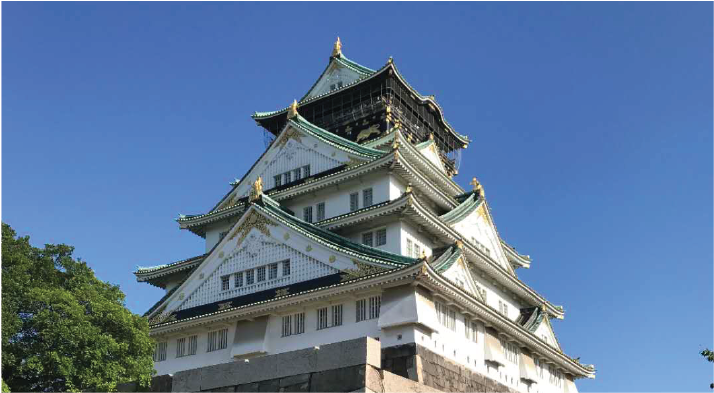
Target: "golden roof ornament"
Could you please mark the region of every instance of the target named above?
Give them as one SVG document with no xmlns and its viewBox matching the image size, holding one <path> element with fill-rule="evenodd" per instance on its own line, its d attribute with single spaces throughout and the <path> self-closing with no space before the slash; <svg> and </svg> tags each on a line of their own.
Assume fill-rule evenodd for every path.
<svg viewBox="0 0 714 393">
<path fill-rule="evenodd" d="M 479 196 L 483 198 L 485 197 L 485 193 L 483 187 L 476 177 L 474 177 L 470 183 L 473 187 L 473 191 L 478 193 Z"/>
<path fill-rule="evenodd" d="M 457 240 L 456 243 L 456 247 L 459 249 L 463 249 L 463 242 L 461 240 Z"/>
<path fill-rule="evenodd" d="M 393 58 L 391 55 L 388 59 L 388 64 L 392 64 L 393 62 Z"/>
<path fill-rule="evenodd" d="M 424 260 L 428 257 L 427 256 L 424 249 L 422 249 L 421 254 L 421 259 L 425 259 Z"/>
<path fill-rule="evenodd" d="M 259 199 L 263 192 L 263 184 L 262 177 L 258 177 L 256 181 L 253 184 L 250 192 L 249 201 L 253 202 Z"/>
<path fill-rule="evenodd" d="M 297 116 L 298 115 L 297 108 L 297 102 L 295 99 L 292 104 L 289 106 L 288 111 L 287 118 L 290 119 L 291 119 Z"/>
<path fill-rule="evenodd" d="M 431 133 L 429 135 L 429 140 L 433 141 L 434 139 L 434 135 L 435 134 Z"/>
<path fill-rule="evenodd" d="M 405 190 L 405 193 L 408 194 L 412 193 L 413 189 L 412 188 L 412 184 L 410 183 L 409 182 Z"/>
<path fill-rule="evenodd" d="M 333 48 L 332 55 L 330 56 L 335 57 L 340 57 L 342 54 L 341 50 L 342 46 L 339 36 L 338 36 Z"/>
</svg>

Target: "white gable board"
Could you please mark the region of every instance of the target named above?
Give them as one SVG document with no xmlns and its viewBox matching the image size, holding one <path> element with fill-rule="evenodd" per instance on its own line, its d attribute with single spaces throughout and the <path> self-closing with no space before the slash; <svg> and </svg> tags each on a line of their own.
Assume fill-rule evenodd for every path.
<svg viewBox="0 0 714 393">
<path fill-rule="evenodd" d="M 452 226 L 468 241 L 470 241 L 509 271 L 511 268 L 501 247 L 500 239 L 494 227 L 490 221 L 484 202 L 479 207 L 474 210 L 470 215 Z"/>
<path fill-rule="evenodd" d="M 477 298 L 482 299 L 481 290 L 482 287 L 471 274 L 470 270 L 465 267 L 463 258 L 461 258 L 452 264 L 445 272 L 441 273 L 443 276 L 459 286 Z"/>
<path fill-rule="evenodd" d="M 360 79 L 360 74 L 342 65 L 336 61 L 331 61 L 331 62 L 327 69 L 316 83 L 309 93 L 305 97 L 303 101 L 329 92 L 354 82 Z"/>
<path fill-rule="evenodd" d="M 545 316 L 543 320 L 534 333 L 538 338 L 543 339 L 550 345 L 557 349 L 561 349 L 560 347 L 549 319 Z"/>
<path fill-rule="evenodd" d="M 436 149 L 436 144 L 431 141 L 431 142 L 419 149 L 420 153 L 425 156 L 428 160 L 438 168 L 445 174 L 447 174 L 446 168 L 445 168 L 443 163 Z"/>
</svg>

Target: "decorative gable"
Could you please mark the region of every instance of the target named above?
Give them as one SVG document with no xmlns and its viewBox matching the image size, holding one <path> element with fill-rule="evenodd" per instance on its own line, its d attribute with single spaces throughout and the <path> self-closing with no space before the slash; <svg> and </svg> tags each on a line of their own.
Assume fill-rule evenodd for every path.
<svg viewBox="0 0 714 393">
<path fill-rule="evenodd" d="M 304 101 L 330 92 L 339 89 L 360 79 L 365 75 L 353 69 L 348 67 L 341 62 L 332 60 L 327 68 L 318 79 L 310 90 L 300 101 Z"/>
<path fill-rule="evenodd" d="M 542 322 L 537 328 L 534 333 L 537 337 L 544 341 L 548 344 L 559 350 L 562 350 L 560 346 L 552 326 L 548 317 L 544 317 Z"/>
<path fill-rule="evenodd" d="M 470 242 L 500 264 L 507 270 L 513 271 L 507 259 L 501 246 L 500 238 L 496 230 L 489 213 L 485 201 L 472 201 L 478 204 L 476 208 L 450 225 L 463 236 L 465 240 Z"/>
<path fill-rule="evenodd" d="M 431 139 L 427 141 L 420 144 L 416 145 L 416 147 L 424 156 L 428 160 L 448 176 L 448 172 L 437 150 L 436 143 Z"/>
<path fill-rule="evenodd" d="M 471 273 L 470 269 L 467 268 L 463 257 L 459 257 L 447 270 L 442 273 L 442 275 L 475 297 L 482 300 L 481 287 Z"/>
</svg>

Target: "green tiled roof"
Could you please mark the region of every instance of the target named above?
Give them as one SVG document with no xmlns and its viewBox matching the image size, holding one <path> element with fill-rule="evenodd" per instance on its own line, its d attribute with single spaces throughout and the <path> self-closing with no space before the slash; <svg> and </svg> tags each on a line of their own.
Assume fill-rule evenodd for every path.
<svg viewBox="0 0 714 393">
<path fill-rule="evenodd" d="M 328 65 L 308 91 L 300 100 L 301 103 L 306 100 L 317 84 L 327 72 L 330 68 L 333 62 L 333 61 L 351 70 L 360 75 L 360 77 L 354 82 L 348 85 L 361 81 L 361 80 L 374 74 L 376 71 L 369 68 L 363 66 L 347 58 L 341 54 L 340 55 L 331 57 Z M 347 86 L 343 86 L 337 89 L 339 91 Z"/>
<path fill-rule="evenodd" d="M 189 265 L 193 264 L 194 262 L 198 262 L 204 259 L 208 254 L 203 254 L 201 255 L 182 260 L 166 264 L 148 267 L 138 267 L 134 273 L 137 274 L 142 274 L 155 272 L 166 268 L 173 267 L 184 264 Z"/>
<path fill-rule="evenodd" d="M 403 256 L 353 242 L 348 239 L 304 221 L 289 214 L 283 210 L 278 202 L 263 194 L 261 197 L 261 202 L 254 204 L 257 208 L 286 225 L 324 244 L 329 247 L 340 250 L 342 252 L 352 253 L 358 256 L 384 263 L 398 266 L 409 265 L 419 262 L 420 259 Z"/>
<path fill-rule="evenodd" d="M 475 193 L 472 193 L 467 197 L 455 208 L 441 216 L 440 217 L 444 222 L 450 225 L 455 223 L 466 217 L 479 207 L 483 201 L 483 198 L 477 198 Z"/>
<path fill-rule="evenodd" d="M 463 255 L 463 250 L 460 248 L 455 246 L 451 246 L 435 260 L 431 264 L 432 268 L 436 270 L 437 272 L 442 273 L 446 271 Z"/>
<path fill-rule="evenodd" d="M 516 322 L 522 326 L 527 330 L 531 332 L 535 332 L 542 322 L 545 314 L 540 307 L 531 307 L 527 308 L 521 309 L 521 313 L 517 319 Z"/>
</svg>

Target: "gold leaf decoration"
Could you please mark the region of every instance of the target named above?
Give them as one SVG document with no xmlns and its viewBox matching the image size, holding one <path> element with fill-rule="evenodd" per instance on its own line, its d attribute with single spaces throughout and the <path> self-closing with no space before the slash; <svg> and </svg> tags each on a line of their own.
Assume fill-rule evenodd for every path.
<svg viewBox="0 0 714 393">
<path fill-rule="evenodd" d="M 357 278 L 366 276 L 382 272 L 388 270 L 387 268 L 376 266 L 354 260 L 352 260 L 356 267 L 355 269 L 345 269 L 342 273 L 341 278 L 341 282 L 349 281 Z"/>
<path fill-rule="evenodd" d="M 346 163 L 347 167 L 352 167 L 363 164 L 365 162 L 354 158 L 350 158 L 348 162 Z"/>
<path fill-rule="evenodd" d="M 333 255 L 332 254 L 329 258 L 329 262 L 332 263 L 334 263 L 336 261 L 336 257 Z"/>
<path fill-rule="evenodd" d="M 172 322 L 177 320 L 176 314 L 174 313 L 170 313 L 170 314 L 162 312 L 153 317 L 154 318 L 149 319 L 149 325 L 154 325 L 167 322 Z"/>
<path fill-rule="evenodd" d="M 273 222 L 255 211 L 251 211 L 250 215 L 242 222 L 230 236 L 229 240 L 231 240 L 240 234 L 240 236 L 236 244 L 239 246 L 247 236 L 252 228 L 257 228 L 263 235 L 270 236 L 268 225 L 273 226 L 277 226 Z"/>
<path fill-rule="evenodd" d="M 226 310 L 232 306 L 232 302 L 225 302 L 223 303 L 219 303 L 218 306 L 218 311 Z"/>
<path fill-rule="evenodd" d="M 289 294 L 289 288 L 282 288 L 284 289 L 280 289 L 276 290 L 275 295 L 275 297 L 279 297 L 286 296 Z"/>
<path fill-rule="evenodd" d="M 289 139 L 294 139 L 297 143 L 302 143 L 301 134 L 297 130 L 291 127 L 286 130 L 280 135 L 278 140 L 276 143 L 276 147 L 281 148 L 287 143 Z"/>
</svg>

